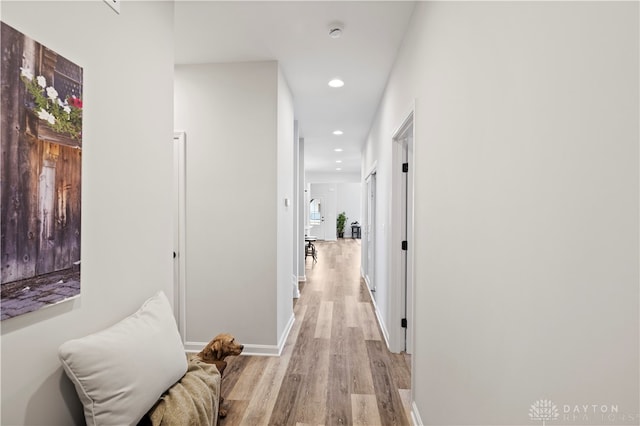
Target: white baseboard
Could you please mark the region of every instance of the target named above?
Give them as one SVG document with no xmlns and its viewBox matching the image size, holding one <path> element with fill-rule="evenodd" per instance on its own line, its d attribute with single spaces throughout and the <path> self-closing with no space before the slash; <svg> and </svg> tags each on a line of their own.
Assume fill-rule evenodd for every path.
<svg viewBox="0 0 640 426">
<path fill-rule="evenodd" d="M 385 324 L 382 318 L 374 297 L 369 287 L 368 283 L 365 284 L 369 292 L 370 297 L 373 304 L 375 316 L 382 332 L 388 350 L 390 350 L 389 339 L 389 334 Z M 366 277 L 365 280 L 366 282 Z"/>
<path fill-rule="evenodd" d="M 297 276 L 296 275 L 292 275 L 292 296 L 295 300 L 296 299 L 300 297 L 299 285 L 298 283 Z"/>
<path fill-rule="evenodd" d="M 295 315 L 292 313 L 290 318 L 278 343 L 278 350 L 277 355 L 279 356 L 282 352 L 286 343 L 288 337 L 295 322 Z"/>
<path fill-rule="evenodd" d="M 286 341 L 295 322 L 295 316 L 292 314 L 277 345 L 244 344 L 244 349 L 241 355 L 264 356 L 280 356 L 284 348 Z M 198 353 L 205 347 L 208 342 L 185 342 L 184 347 L 186 352 L 194 353 Z"/>
<path fill-rule="evenodd" d="M 411 420 L 413 425 L 418 426 L 423 426 L 424 424 L 421 419 L 418 409 L 415 403 L 415 401 L 412 401 L 411 410 Z"/>
<path fill-rule="evenodd" d="M 190 342 L 184 342 L 183 344 L 186 352 L 193 353 L 197 353 L 201 351 L 209 342 L 192 342 L 188 341 Z"/>
<path fill-rule="evenodd" d="M 306 275 L 302 275 L 304 276 L 299 276 L 298 278 L 298 282 L 306 282 Z"/>
<path fill-rule="evenodd" d="M 264 356 L 279 356 L 281 350 L 275 345 L 266 345 L 248 344 L 244 344 L 244 349 L 241 355 Z M 192 353 L 196 353 L 200 352 L 207 343 L 199 342 L 186 342 L 184 346 L 186 352 Z"/>
</svg>

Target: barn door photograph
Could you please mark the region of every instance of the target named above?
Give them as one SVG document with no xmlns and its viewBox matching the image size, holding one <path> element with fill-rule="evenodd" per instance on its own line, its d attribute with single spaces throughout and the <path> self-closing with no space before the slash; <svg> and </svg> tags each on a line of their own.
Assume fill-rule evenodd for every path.
<svg viewBox="0 0 640 426">
<path fill-rule="evenodd" d="M 83 71 L 81 67 L 4 23 L 1 23 L 1 131 L 0 140 L 2 156 L 0 162 L 1 298 L 0 303 L 1 319 L 4 320 L 73 298 L 80 294 L 82 117 L 82 93 Z"/>
</svg>

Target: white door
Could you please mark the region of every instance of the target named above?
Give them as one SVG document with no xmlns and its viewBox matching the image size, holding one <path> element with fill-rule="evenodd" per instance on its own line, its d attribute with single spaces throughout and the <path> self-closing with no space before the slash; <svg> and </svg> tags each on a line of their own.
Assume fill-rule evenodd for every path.
<svg viewBox="0 0 640 426">
<path fill-rule="evenodd" d="M 324 201 L 325 197 L 323 196 L 316 196 L 310 200 L 309 207 L 309 222 L 311 227 L 309 235 L 315 237 L 320 240 L 325 240 L 326 236 L 325 222 L 326 206 Z"/>
<path fill-rule="evenodd" d="M 405 351 L 412 353 L 413 299 L 413 188 L 413 166 L 412 162 L 413 138 L 413 114 L 410 114 L 393 137 L 392 170 L 391 224 L 390 239 L 392 257 L 390 297 L 391 303 L 391 325 L 388 329 L 390 346 L 391 350 L 395 352 Z"/>
<path fill-rule="evenodd" d="M 403 171 L 401 179 L 401 213 L 400 222 L 402 243 L 401 262 L 400 268 L 401 276 L 400 286 L 401 296 L 401 311 L 404 322 L 404 326 L 401 332 L 403 336 L 403 351 L 407 351 L 408 308 L 408 278 L 409 274 L 408 253 L 408 245 L 409 237 L 408 233 L 409 211 L 409 181 L 408 177 L 409 173 L 408 144 L 408 138 L 404 138 L 402 142 L 402 157 Z"/>
<path fill-rule="evenodd" d="M 374 172 L 366 179 L 367 189 L 367 222 L 365 232 L 366 243 L 367 251 L 366 256 L 367 256 L 365 280 L 375 298 L 376 285 L 375 282 L 375 237 L 376 215 L 376 173 Z"/>
</svg>

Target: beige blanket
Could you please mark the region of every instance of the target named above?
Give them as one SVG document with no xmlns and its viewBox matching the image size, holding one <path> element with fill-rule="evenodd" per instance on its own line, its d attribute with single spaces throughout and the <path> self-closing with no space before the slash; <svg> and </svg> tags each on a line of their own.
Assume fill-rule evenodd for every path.
<svg viewBox="0 0 640 426">
<path fill-rule="evenodd" d="M 153 408 L 149 411 L 148 416 L 153 426 L 166 426 L 187 425 L 200 426 L 209 425 L 213 426 L 217 425 L 221 377 L 215 365 L 205 363 L 196 357 L 192 357 L 189 361 L 187 373 L 179 381 L 166 391 Z"/>
</svg>

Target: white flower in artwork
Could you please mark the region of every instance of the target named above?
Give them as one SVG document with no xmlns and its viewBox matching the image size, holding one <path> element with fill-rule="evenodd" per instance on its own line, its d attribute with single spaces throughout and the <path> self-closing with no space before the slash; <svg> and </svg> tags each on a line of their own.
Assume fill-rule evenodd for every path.
<svg viewBox="0 0 640 426">
<path fill-rule="evenodd" d="M 45 76 L 36 74 L 27 66 L 19 67 L 20 76 L 19 81 L 24 84 L 25 95 L 30 95 L 28 99 L 25 99 L 25 107 L 34 115 L 38 117 L 38 122 L 43 128 L 45 123 L 39 122 L 42 120 L 50 125 L 50 130 L 56 133 L 67 135 L 76 140 L 81 140 L 82 132 L 82 102 L 79 98 L 73 97 L 64 97 L 67 99 L 62 99 L 60 94 L 57 89 L 53 84 L 49 85 Z M 18 70 L 14 68 L 14 73 Z"/>
<path fill-rule="evenodd" d="M 53 125 L 54 123 L 55 125 L 55 117 L 47 111 L 46 110 L 41 108 L 39 112 L 38 111 L 38 116 L 39 118 L 48 122 Z"/>
<path fill-rule="evenodd" d="M 25 68 L 21 67 L 20 69 L 21 71 L 21 75 L 30 81 L 34 78 L 33 74 L 29 68 Z"/>
<path fill-rule="evenodd" d="M 58 93 L 55 88 L 51 87 L 47 87 L 46 90 L 47 96 L 52 100 L 56 100 L 58 96 Z"/>
<path fill-rule="evenodd" d="M 62 101 L 59 97 L 57 100 L 57 103 L 63 110 L 65 112 L 68 114 L 70 114 L 71 110 L 66 100 L 64 101 Z"/>
</svg>

